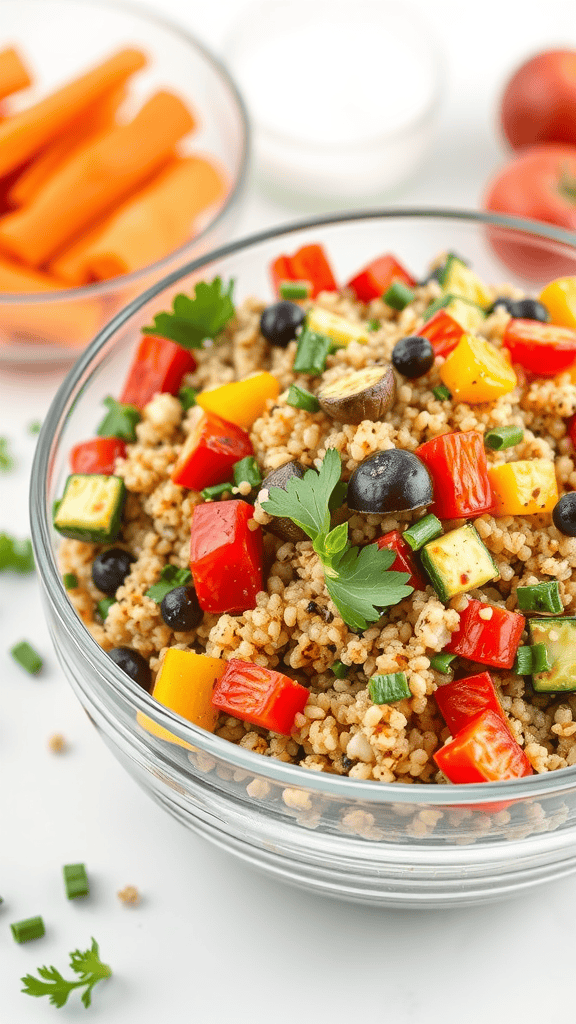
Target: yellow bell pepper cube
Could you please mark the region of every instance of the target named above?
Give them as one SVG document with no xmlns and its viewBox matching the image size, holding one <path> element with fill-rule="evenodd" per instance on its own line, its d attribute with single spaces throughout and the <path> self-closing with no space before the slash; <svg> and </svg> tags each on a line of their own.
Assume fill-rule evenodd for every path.
<svg viewBox="0 0 576 1024">
<path fill-rule="evenodd" d="M 273 375 L 264 371 L 252 375 L 242 380 L 226 384 L 211 390 L 199 393 L 196 397 L 196 402 L 203 410 L 214 414 L 245 429 L 249 429 L 262 414 L 269 399 L 275 400 L 280 392 L 280 385 Z"/>
<path fill-rule="evenodd" d="M 492 401 L 513 390 L 517 382 L 517 377 L 510 363 L 503 352 L 484 339 L 471 335 L 465 334 L 441 367 L 439 373 L 441 379 L 456 400 L 472 404 Z"/>
<path fill-rule="evenodd" d="M 212 705 L 212 694 L 217 681 L 225 670 L 226 664 L 224 660 L 201 655 L 191 651 L 170 648 L 166 654 L 152 691 L 152 696 L 162 704 L 194 724 L 208 731 L 214 732 L 218 717 L 218 711 Z M 149 732 L 161 738 L 193 750 L 192 746 L 168 730 L 155 723 L 147 716 L 139 712 L 137 716 L 138 722 Z"/>
<path fill-rule="evenodd" d="M 539 300 L 548 310 L 552 324 L 573 329 L 576 329 L 576 276 L 571 276 L 553 280 L 540 293 Z"/>
<path fill-rule="evenodd" d="M 370 337 L 366 324 L 358 323 L 318 307 L 314 307 L 307 313 L 306 324 L 309 330 L 328 336 L 338 347 L 345 347 L 352 341 L 364 344 L 369 343 Z"/>
<path fill-rule="evenodd" d="M 558 490 L 553 461 L 545 459 L 535 459 L 507 463 L 490 467 L 488 474 L 495 501 L 494 516 L 519 515 L 529 515 L 552 511 L 558 500 Z"/>
</svg>

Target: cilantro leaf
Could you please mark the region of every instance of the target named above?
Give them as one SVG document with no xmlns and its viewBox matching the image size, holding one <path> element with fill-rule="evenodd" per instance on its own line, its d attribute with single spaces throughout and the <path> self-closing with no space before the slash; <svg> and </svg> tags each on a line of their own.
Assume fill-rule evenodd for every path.
<svg viewBox="0 0 576 1024">
<path fill-rule="evenodd" d="M 325 567 L 325 580 L 327 589 L 343 620 L 354 629 L 366 629 L 369 622 L 375 622 L 380 616 L 378 609 L 398 603 L 413 592 L 413 588 L 406 585 L 410 574 L 387 570 L 395 559 L 395 552 L 384 549 L 378 549 L 376 545 L 368 545 L 361 549 L 354 547 L 348 549 L 334 567 Z"/>
<path fill-rule="evenodd" d="M 210 283 L 198 282 L 195 288 L 194 298 L 180 293 L 174 298 L 172 312 L 161 312 L 155 316 L 153 325 L 143 328 L 143 333 L 156 334 L 174 341 L 186 349 L 200 348 L 205 339 L 214 338 L 220 333 L 236 311 L 232 299 L 234 281 L 230 280 L 225 289 L 221 277 L 217 277 Z"/>
<path fill-rule="evenodd" d="M 192 575 L 189 569 L 185 568 L 178 568 L 171 563 L 163 567 L 158 581 L 154 584 L 146 591 L 144 596 L 149 597 L 159 605 L 168 593 L 175 588 L 188 585 L 192 580 Z"/>
<path fill-rule="evenodd" d="M 106 438 L 115 437 L 131 443 L 136 441 L 135 427 L 141 418 L 141 411 L 132 405 L 120 403 L 110 395 L 103 399 L 103 403 L 109 410 L 99 425 L 96 432 L 100 436 Z"/>
<path fill-rule="evenodd" d="M 73 989 L 84 987 L 81 999 L 86 1008 L 90 1007 L 92 989 L 101 980 L 108 977 L 112 974 L 111 968 L 100 960 L 98 945 L 93 937 L 91 948 L 83 952 L 76 950 L 70 954 L 70 968 L 79 976 L 77 981 L 67 981 L 54 966 L 43 966 L 38 969 L 39 979 L 29 973 L 21 979 L 24 985 L 22 992 L 32 996 L 39 997 L 47 995 L 51 1004 L 59 1008 L 63 1007 Z"/>
<path fill-rule="evenodd" d="M 14 468 L 15 462 L 10 452 L 8 439 L 4 437 L 0 437 L 0 471 L 6 472 Z"/>
<path fill-rule="evenodd" d="M 329 449 L 326 453 L 320 471 L 309 469 L 300 480 L 294 476 L 290 478 L 285 489 L 271 486 L 268 500 L 262 503 L 262 508 L 269 514 L 282 517 L 290 517 L 314 542 L 319 535 L 330 533 L 330 519 L 329 502 L 336 485 L 340 483 L 341 465 L 340 453 L 335 449 Z"/>
</svg>

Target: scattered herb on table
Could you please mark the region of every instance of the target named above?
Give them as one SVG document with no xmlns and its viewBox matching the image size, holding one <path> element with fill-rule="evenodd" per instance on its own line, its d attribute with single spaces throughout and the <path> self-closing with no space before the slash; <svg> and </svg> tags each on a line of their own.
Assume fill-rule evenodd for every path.
<svg viewBox="0 0 576 1024">
<path fill-rule="evenodd" d="M 21 573 L 26 573 L 34 571 L 35 566 L 31 541 L 29 539 L 19 540 L 5 533 L 0 533 L 0 571 L 5 570 L 12 570 Z"/>
<path fill-rule="evenodd" d="M 28 429 L 30 434 L 36 435 L 40 432 L 42 424 L 40 420 L 35 420 L 30 423 Z"/>
<path fill-rule="evenodd" d="M 271 486 L 268 500 L 261 505 L 268 514 L 281 517 L 288 517 L 309 536 L 323 566 L 327 590 L 345 623 L 353 629 L 363 629 L 380 617 L 380 609 L 397 603 L 412 593 L 413 588 L 405 584 L 410 575 L 389 570 L 396 557 L 396 553 L 385 548 L 379 549 L 375 544 L 361 548 L 351 546 L 348 537 L 348 523 L 343 523 L 331 530 L 330 504 L 333 493 L 340 483 L 341 459 L 337 449 L 328 449 L 319 471 L 308 470 L 301 479 L 294 476 L 287 482 L 286 489 Z"/>
<path fill-rule="evenodd" d="M 99 946 L 93 937 L 91 948 L 83 952 L 77 950 L 70 953 L 70 967 L 79 978 L 74 981 L 67 981 L 54 966 L 45 966 L 38 968 L 39 979 L 29 973 L 21 979 L 25 987 L 21 991 L 34 997 L 48 996 L 51 1004 L 59 1008 L 65 1005 L 70 994 L 74 989 L 84 987 L 81 999 L 85 1008 L 90 1007 L 92 990 L 98 982 L 111 976 L 112 972 L 109 966 L 101 962 L 99 955 Z"/>
<path fill-rule="evenodd" d="M 0 471 L 7 472 L 14 468 L 15 462 L 9 450 L 9 444 L 8 439 L 4 437 L 0 437 Z"/>
<path fill-rule="evenodd" d="M 178 587 L 185 586 L 192 582 L 192 575 L 189 569 L 185 568 L 179 568 L 171 564 L 169 564 L 163 567 L 158 581 L 154 584 L 146 591 L 144 596 L 149 597 L 158 604 L 162 602 L 167 593 Z"/>
<path fill-rule="evenodd" d="M 15 645 L 10 649 L 10 653 L 15 661 L 30 674 L 34 675 L 39 673 L 43 666 L 43 659 L 34 648 L 31 644 L 24 640 Z"/>
<path fill-rule="evenodd" d="M 153 325 L 143 328 L 143 333 L 157 335 L 174 341 L 186 349 L 201 348 L 205 339 L 213 339 L 220 333 L 234 314 L 235 309 L 232 298 L 234 283 L 232 279 L 225 288 L 220 277 L 216 277 L 211 283 L 200 282 L 195 286 L 194 298 L 181 293 L 174 298 L 172 312 L 161 312 L 155 316 Z"/>
</svg>

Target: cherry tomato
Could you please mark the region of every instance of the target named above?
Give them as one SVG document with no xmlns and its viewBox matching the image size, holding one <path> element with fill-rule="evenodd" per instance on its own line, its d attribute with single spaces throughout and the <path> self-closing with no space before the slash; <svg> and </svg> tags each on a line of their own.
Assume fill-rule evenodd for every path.
<svg viewBox="0 0 576 1024">
<path fill-rule="evenodd" d="M 503 130 L 512 147 L 516 149 L 542 142 L 558 142 L 576 144 L 576 52 L 569 50 L 552 50 L 537 54 L 522 65 L 507 83 L 502 99 L 500 115 Z"/>
<path fill-rule="evenodd" d="M 503 338 L 503 345 L 510 351 L 513 363 L 518 363 L 528 371 L 543 377 L 551 377 L 569 368 L 576 361 L 576 332 L 571 329 L 530 320 L 512 319 L 508 322 Z"/>
</svg>

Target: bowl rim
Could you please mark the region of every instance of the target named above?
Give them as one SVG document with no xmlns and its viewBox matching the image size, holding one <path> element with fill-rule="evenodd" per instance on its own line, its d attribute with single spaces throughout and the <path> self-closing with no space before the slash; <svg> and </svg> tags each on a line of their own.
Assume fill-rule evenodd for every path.
<svg viewBox="0 0 576 1024">
<path fill-rule="evenodd" d="M 373 220 L 435 218 L 511 229 L 576 248 L 576 233 L 536 221 L 504 215 L 446 208 L 398 207 L 334 213 L 295 221 L 255 233 L 227 244 L 179 268 L 132 301 L 105 326 L 76 362 L 60 386 L 50 406 L 39 436 L 31 473 L 30 494 L 31 535 L 38 571 L 47 595 L 61 626 L 78 649 L 94 663 L 94 668 L 134 714 L 141 712 L 190 745 L 234 767 L 284 786 L 319 791 L 325 796 L 354 801 L 364 805 L 393 803 L 441 805 L 479 805 L 499 799 L 526 799 L 571 791 L 576 781 L 576 766 L 506 781 L 453 785 L 392 783 L 359 780 L 314 771 L 255 753 L 190 723 L 159 703 L 118 668 L 92 636 L 69 601 L 52 551 L 48 510 L 47 476 L 56 448 L 55 437 L 76 400 L 76 390 L 90 379 L 92 360 L 121 327 L 144 305 L 165 289 L 208 264 L 271 240 L 313 228 Z"/>
<path fill-rule="evenodd" d="M 183 256 L 190 247 L 197 244 L 224 220 L 239 199 L 246 184 L 252 145 L 252 128 L 246 104 L 240 90 L 226 65 L 202 42 L 191 32 L 177 22 L 145 4 L 140 5 L 128 0 L 56 0 L 73 6 L 117 9 L 143 22 L 158 25 L 199 53 L 223 81 L 234 99 L 242 128 L 242 144 L 239 159 L 239 169 L 224 203 L 209 223 L 197 234 L 163 258 L 140 269 L 104 281 L 76 287 L 63 288 L 52 292 L 0 292 L 0 304 L 15 305 L 25 304 L 38 305 L 73 301 L 104 296 L 111 292 L 137 283 L 148 275 L 156 273 L 176 259 Z M 21 0 L 0 0 L 0 11 L 2 4 L 17 2 Z M 38 3 L 42 0 L 28 0 L 28 2 Z"/>
</svg>

